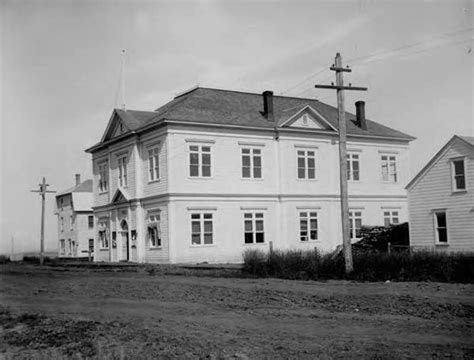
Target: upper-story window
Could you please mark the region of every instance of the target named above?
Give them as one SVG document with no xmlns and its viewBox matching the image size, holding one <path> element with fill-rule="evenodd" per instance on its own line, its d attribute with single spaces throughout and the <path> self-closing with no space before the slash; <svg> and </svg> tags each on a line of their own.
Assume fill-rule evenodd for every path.
<svg viewBox="0 0 474 360">
<path fill-rule="evenodd" d="M 451 164 L 452 170 L 452 183 L 453 191 L 462 191 L 466 190 L 465 169 L 465 165 L 464 158 L 460 159 L 458 159 L 452 160 Z"/>
<path fill-rule="evenodd" d="M 242 178 L 253 178 L 258 179 L 262 178 L 262 158 L 261 149 L 259 148 L 246 147 L 241 149 L 242 161 Z"/>
<path fill-rule="evenodd" d="M 349 211 L 350 234 L 350 238 L 354 240 L 360 238 L 361 236 L 362 220 L 362 212 L 360 211 L 356 211 L 350 210 L 352 211 Z"/>
<path fill-rule="evenodd" d="M 213 245 L 213 214 L 205 212 L 191 213 L 191 245 Z"/>
<path fill-rule="evenodd" d="M 63 232 L 64 230 L 64 219 L 61 215 L 60 222 L 60 231 Z"/>
<path fill-rule="evenodd" d="M 360 180 L 360 169 L 359 158 L 359 154 L 353 153 L 348 153 L 347 156 L 347 180 L 358 181 Z"/>
<path fill-rule="evenodd" d="M 148 177 L 149 181 L 153 181 L 158 180 L 160 176 L 159 167 L 159 147 L 157 146 L 152 148 L 148 149 Z"/>
<path fill-rule="evenodd" d="M 93 215 L 89 215 L 88 218 L 88 228 L 91 229 L 94 227 L 94 217 Z"/>
<path fill-rule="evenodd" d="M 318 240 L 318 215 L 316 211 L 307 210 L 309 211 L 299 211 L 300 229 L 300 241 Z"/>
<path fill-rule="evenodd" d="M 396 156 L 394 155 L 381 155 L 381 165 L 382 177 L 382 181 L 387 182 L 393 183 L 397 182 L 397 173 Z"/>
<path fill-rule="evenodd" d="M 298 179 L 315 179 L 316 172 L 315 165 L 316 158 L 316 154 L 315 150 L 297 150 L 297 157 Z"/>
<path fill-rule="evenodd" d="M 122 155 L 118 157 L 118 161 L 119 181 L 119 185 L 123 187 L 127 186 L 127 157 L 126 155 Z"/>
<path fill-rule="evenodd" d="M 70 215 L 70 230 L 73 230 L 74 226 L 74 219 L 73 215 Z"/>
<path fill-rule="evenodd" d="M 245 244 L 263 243 L 265 242 L 264 229 L 264 214 L 260 212 L 245 212 L 244 215 L 244 240 Z"/>
<path fill-rule="evenodd" d="M 399 211 L 397 210 L 386 210 L 383 212 L 384 220 L 384 226 L 387 227 L 391 225 L 394 225 L 399 224 Z"/>
<path fill-rule="evenodd" d="M 211 177 L 211 146 L 207 145 L 189 145 L 189 177 Z"/>
<path fill-rule="evenodd" d="M 109 162 L 105 161 L 103 162 L 98 164 L 99 176 L 99 182 L 98 186 L 99 192 L 106 192 L 108 189 L 108 163 Z"/>
</svg>

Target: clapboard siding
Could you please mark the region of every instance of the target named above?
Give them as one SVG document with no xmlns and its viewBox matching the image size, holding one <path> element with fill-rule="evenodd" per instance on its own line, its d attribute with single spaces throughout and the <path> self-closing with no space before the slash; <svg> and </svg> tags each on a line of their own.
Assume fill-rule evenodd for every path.
<svg viewBox="0 0 474 360">
<path fill-rule="evenodd" d="M 410 244 L 416 247 L 436 248 L 442 251 L 474 251 L 474 152 L 472 147 L 460 140 L 457 140 L 441 154 L 427 171 L 409 191 L 410 233 Z M 452 181 L 451 164 L 452 158 L 465 157 L 465 164 L 467 187 L 467 192 L 456 193 L 452 191 Z M 448 232 L 448 245 L 435 245 L 435 226 L 433 210 L 446 208 Z"/>
</svg>

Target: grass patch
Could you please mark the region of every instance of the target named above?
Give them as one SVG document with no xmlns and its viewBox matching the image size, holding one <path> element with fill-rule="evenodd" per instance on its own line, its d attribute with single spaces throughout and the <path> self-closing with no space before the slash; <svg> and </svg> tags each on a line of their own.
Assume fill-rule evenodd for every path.
<svg viewBox="0 0 474 360">
<path fill-rule="evenodd" d="M 355 253 L 353 256 L 354 272 L 349 275 L 345 275 L 343 254 L 321 254 L 317 251 L 302 251 L 298 250 L 284 251 L 275 251 L 268 253 L 258 250 L 246 250 L 243 255 L 244 263 L 243 272 L 248 275 L 258 277 L 274 277 L 286 279 L 318 280 L 337 279 L 343 279 L 363 281 L 426 281 L 474 283 L 474 254 L 454 254 L 427 252 L 416 252 L 412 254 L 405 252 L 395 252 L 391 253 L 377 252 Z"/>
</svg>

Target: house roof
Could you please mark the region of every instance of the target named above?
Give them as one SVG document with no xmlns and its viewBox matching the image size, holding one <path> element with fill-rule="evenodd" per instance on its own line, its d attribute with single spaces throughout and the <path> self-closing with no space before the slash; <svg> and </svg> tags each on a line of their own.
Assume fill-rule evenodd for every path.
<svg viewBox="0 0 474 360">
<path fill-rule="evenodd" d="M 445 152 L 448 149 L 457 141 L 461 141 L 469 145 L 474 151 L 474 137 L 454 135 L 429 161 L 406 186 L 405 189 L 410 190 L 428 171 L 438 160 Z"/>
<path fill-rule="evenodd" d="M 73 187 L 66 190 L 60 192 L 56 194 L 56 197 L 72 193 L 84 193 L 82 192 L 88 193 L 92 193 L 92 179 L 88 179 Z"/>
<path fill-rule="evenodd" d="M 338 130 L 338 113 L 337 108 L 314 99 L 279 96 L 273 96 L 273 104 L 275 123 L 267 120 L 263 113 L 263 98 L 261 94 L 218 89 L 197 87 L 174 98 L 173 100 L 153 111 L 142 111 L 114 109 L 114 113 L 119 117 L 130 131 L 128 133 L 136 131 L 164 120 L 173 120 L 183 122 L 240 126 L 266 128 L 272 129 L 276 125 L 281 126 L 292 116 L 308 106 L 315 110 L 334 128 Z M 348 135 L 385 137 L 411 141 L 414 137 L 367 119 L 367 130 L 362 129 L 355 124 L 356 116 L 350 112 L 346 112 L 347 130 Z M 102 141 L 85 151 L 90 151 L 101 145 L 106 140 L 104 135 Z M 111 127 L 109 122 L 107 129 Z"/>
</svg>

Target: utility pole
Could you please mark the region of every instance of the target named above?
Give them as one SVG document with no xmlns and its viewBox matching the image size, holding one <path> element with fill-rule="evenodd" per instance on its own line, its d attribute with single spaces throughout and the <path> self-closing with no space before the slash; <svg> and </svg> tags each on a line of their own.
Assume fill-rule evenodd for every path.
<svg viewBox="0 0 474 360">
<path fill-rule="evenodd" d="M 366 91 L 367 87 L 352 87 L 352 85 L 344 86 L 343 77 L 343 72 L 349 72 L 353 71 L 347 66 L 345 69 L 342 64 L 342 58 L 340 53 L 336 53 L 335 62 L 329 69 L 336 72 L 336 85 L 315 85 L 315 88 L 330 89 L 337 90 L 338 113 L 339 135 L 339 154 L 340 176 L 341 217 L 342 221 L 343 248 L 345 263 L 345 271 L 347 275 L 353 271 L 353 265 L 350 232 L 349 216 L 348 193 L 347 171 L 346 124 L 344 102 L 344 90 L 351 90 Z"/>
<path fill-rule="evenodd" d="M 45 194 L 48 193 L 55 193 L 56 191 L 45 190 L 50 185 L 46 183 L 45 177 L 43 177 L 42 183 L 39 184 L 39 190 L 29 190 L 32 192 L 36 192 L 40 194 L 42 198 L 41 219 L 41 224 L 40 245 L 40 264 L 42 265 L 44 261 L 44 223 L 45 201 Z"/>
</svg>

